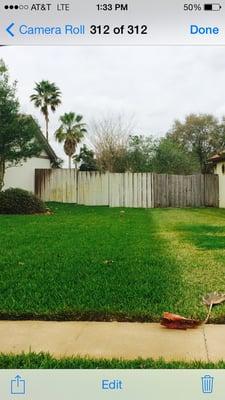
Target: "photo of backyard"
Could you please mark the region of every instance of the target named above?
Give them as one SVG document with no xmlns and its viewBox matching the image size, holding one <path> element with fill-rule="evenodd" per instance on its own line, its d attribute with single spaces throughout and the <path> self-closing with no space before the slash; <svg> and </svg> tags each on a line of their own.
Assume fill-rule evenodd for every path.
<svg viewBox="0 0 225 400">
<path fill-rule="evenodd" d="M 0 368 L 225 368 L 225 183 L 225 99 L 223 85 L 225 78 L 224 48 L 84 48 L 1 48 L 0 60 Z"/>
</svg>

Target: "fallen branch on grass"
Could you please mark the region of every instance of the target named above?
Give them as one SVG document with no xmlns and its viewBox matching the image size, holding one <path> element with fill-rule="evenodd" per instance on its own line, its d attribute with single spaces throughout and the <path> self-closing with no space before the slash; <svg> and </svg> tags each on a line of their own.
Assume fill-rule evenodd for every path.
<svg viewBox="0 0 225 400">
<path fill-rule="evenodd" d="M 174 314 L 167 312 L 165 312 L 161 321 L 161 325 L 165 326 L 166 328 L 173 329 L 178 329 L 183 330 L 196 328 L 198 326 L 203 322 L 195 320 L 186 318 L 179 315 Z"/>
</svg>

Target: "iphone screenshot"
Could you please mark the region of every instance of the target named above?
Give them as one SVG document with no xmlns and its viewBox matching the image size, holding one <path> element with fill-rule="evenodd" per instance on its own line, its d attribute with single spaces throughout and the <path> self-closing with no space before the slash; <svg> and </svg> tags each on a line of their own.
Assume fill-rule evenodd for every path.
<svg viewBox="0 0 225 400">
<path fill-rule="evenodd" d="M 225 392 L 225 2 L 173 0 L 56 0 L 37 3 L 30 0 L 0 0 L 0 400 L 223 400 Z"/>
</svg>

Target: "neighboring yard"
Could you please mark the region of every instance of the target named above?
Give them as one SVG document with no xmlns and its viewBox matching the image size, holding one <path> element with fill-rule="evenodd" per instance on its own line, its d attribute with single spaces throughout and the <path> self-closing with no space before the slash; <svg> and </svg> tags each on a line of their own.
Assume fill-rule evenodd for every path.
<svg viewBox="0 0 225 400">
<path fill-rule="evenodd" d="M 122 214 L 120 209 L 101 207 L 86 207 L 56 203 L 50 205 L 56 214 L 49 216 L 0 216 L 0 318 L 5 319 L 21 318 L 101 320 L 105 319 L 159 321 L 163 311 L 170 311 L 194 318 L 204 318 L 207 310 L 202 304 L 202 295 L 212 291 L 225 291 L 225 210 L 220 209 L 127 209 Z M 210 321 L 225 322 L 225 304 L 213 309 L 213 317 Z"/>
</svg>

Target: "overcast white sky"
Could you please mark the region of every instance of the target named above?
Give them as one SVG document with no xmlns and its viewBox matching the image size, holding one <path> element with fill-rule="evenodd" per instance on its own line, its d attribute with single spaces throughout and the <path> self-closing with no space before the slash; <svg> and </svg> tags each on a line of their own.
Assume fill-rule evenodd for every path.
<svg viewBox="0 0 225 400">
<path fill-rule="evenodd" d="M 40 125 L 44 128 L 43 117 L 30 102 L 29 97 L 33 90 L 35 82 L 45 79 L 56 83 L 62 92 L 63 98 L 63 104 L 51 118 L 50 125 L 51 143 L 60 157 L 63 153 L 54 141 L 53 134 L 58 126 L 58 118 L 62 113 L 72 111 L 82 114 L 87 123 L 108 114 L 125 114 L 127 118 L 134 116 L 136 129 L 134 133 L 148 135 L 153 134 L 159 136 L 164 135 L 171 126 L 174 118 L 183 119 L 187 113 L 212 113 L 219 117 L 225 114 L 225 47 L 220 47 L 6 47 L 0 49 L 0 55 L 9 67 L 11 78 L 18 80 L 18 94 L 23 112 L 33 114 L 39 121 Z"/>
</svg>

